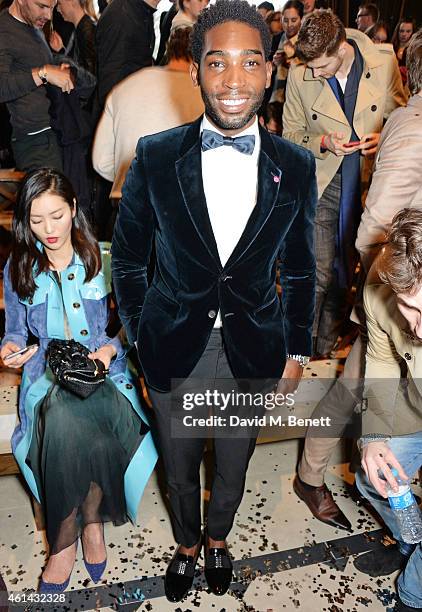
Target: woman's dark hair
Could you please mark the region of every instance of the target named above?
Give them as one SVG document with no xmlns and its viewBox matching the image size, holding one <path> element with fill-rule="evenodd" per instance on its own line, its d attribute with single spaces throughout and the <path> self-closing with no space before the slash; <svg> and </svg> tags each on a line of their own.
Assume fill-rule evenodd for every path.
<svg viewBox="0 0 422 612">
<path fill-rule="evenodd" d="M 404 17 L 400 19 L 395 28 L 391 39 L 391 43 L 393 47 L 396 54 L 400 46 L 399 38 L 399 34 L 400 26 L 404 23 L 411 23 L 413 28 L 413 34 L 416 30 L 416 22 L 414 18 L 410 17 Z"/>
<path fill-rule="evenodd" d="M 283 7 L 281 11 L 281 14 L 283 14 L 285 10 L 291 9 L 295 9 L 299 15 L 301 19 L 303 18 L 304 14 L 304 6 L 301 0 L 288 0 Z"/>
<path fill-rule="evenodd" d="M 37 247 L 35 238 L 30 226 L 30 217 L 32 202 L 36 199 L 47 193 L 59 196 L 72 208 L 76 207 L 76 213 L 72 222 L 71 239 L 74 250 L 80 257 L 85 267 L 85 283 L 93 279 L 101 269 L 101 256 L 99 246 L 90 229 L 86 217 L 82 211 L 76 204 L 76 197 L 70 181 L 61 173 L 53 169 L 41 168 L 26 174 L 19 191 L 14 213 L 12 228 L 12 247 L 10 263 L 10 275 L 13 288 L 21 299 L 32 297 L 37 287 L 34 278 L 33 265 L 37 264 L 37 273 L 49 271 L 49 261 L 45 252 Z"/>
<path fill-rule="evenodd" d="M 265 60 L 268 60 L 271 50 L 271 36 L 263 18 L 247 0 L 218 0 L 213 4 L 199 14 L 198 19 L 193 28 L 191 40 L 193 58 L 195 63 L 200 64 L 206 33 L 213 28 L 227 22 L 237 22 L 245 24 L 258 31 L 260 34 L 265 56 Z"/>
</svg>

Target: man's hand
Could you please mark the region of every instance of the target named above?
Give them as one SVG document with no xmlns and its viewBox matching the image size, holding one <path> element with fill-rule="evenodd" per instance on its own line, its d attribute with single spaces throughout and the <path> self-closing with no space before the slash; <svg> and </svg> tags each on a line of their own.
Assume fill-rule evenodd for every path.
<svg viewBox="0 0 422 612">
<path fill-rule="evenodd" d="M 293 394 L 298 387 L 303 372 L 303 368 L 297 360 L 289 359 L 286 362 L 282 377 L 279 381 L 276 390 L 276 394 L 283 394 L 284 398 L 288 394 Z"/>
<path fill-rule="evenodd" d="M 357 150 L 361 148 L 361 145 L 358 145 L 351 147 L 346 146 L 347 143 L 344 143 L 345 134 L 342 132 L 334 132 L 328 134 L 324 136 L 320 146 L 330 151 L 337 156 L 342 156 L 349 155 L 353 153 Z"/>
<path fill-rule="evenodd" d="M 74 89 L 74 85 L 70 70 L 69 64 L 61 64 L 60 66 L 50 65 L 46 65 L 45 69 L 47 76 L 48 83 L 49 83 L 58 87 L 63 91 L 61 92 L 69 93 Z"/>
<path fill-rule="evenodd" d="M 369 443 L 362 448 L 362 457 L 361 464 L 366 474 L 367 478 L 381 496 L 387 498 L 387 483 L 392 487 L 394 491 L 398 491 L 398 484 L 391 471 L 389 465 L 398 470 L 399 475 L 403 480 L 407 480 L 408 478 L 400 464 L 386 442 L 379 442 L 375 441 Z M 378 469 L 384 474 L 387 481 L 380 479 Z"/>
<path fill-rule="evenodd" d="M 359 148 L 363 156 L 368 157 L 375 155 L 378 145 L 380 137 L 380 133 L 371 133 L 363 135 L 361 139 L 361 144 Z"/>
<path fill-rule="evenodd" d="M 52 49 L 56 52 L 59 52 L 64 46 L 62 39 L 58 33 L 59 32 L 53 31 L 49 39 L 49 44 Z"/>
<path fill-rule="evenodd" d="M 101 347 L 94 352 L 88 354 L 88 357 L 93 360 L 97 359 L 103 362 L 106 369 L 109 369 L 110 364 L 111 360 L 116 354 L 116 349 L 112 344 L 108 344 Z"/>
</svg>

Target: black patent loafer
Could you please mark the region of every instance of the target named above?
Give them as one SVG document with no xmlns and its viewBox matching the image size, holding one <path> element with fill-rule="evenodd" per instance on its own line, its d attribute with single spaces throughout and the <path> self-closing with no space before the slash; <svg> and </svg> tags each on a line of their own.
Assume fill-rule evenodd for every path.
<svg viewBox="0 0 422 612">
<path fill-rule="evenodd" d="M 206 544 L 205 551 L 205 568 L 204 573 L 208 586 L 213 594 L 220 596 L 226 593 L 232 581 L 233 572 L 233 568 L 229 553 L 226 546 L 223 548 L 208 548 Z"/>
<path fill-rule="evenodd" d="M 165 595 L 170 602 L 179 602 L 187 595 L 192 586 L 195 572 L 196 565 L 200 549 L 200 545 L 198 548 L 198 554 L 194 557 L 190 555 L 183 554 L 179 552 L 180 544 L 174 556 L 167 569 L 164 582 L 165 590 Z"/>
</svg>

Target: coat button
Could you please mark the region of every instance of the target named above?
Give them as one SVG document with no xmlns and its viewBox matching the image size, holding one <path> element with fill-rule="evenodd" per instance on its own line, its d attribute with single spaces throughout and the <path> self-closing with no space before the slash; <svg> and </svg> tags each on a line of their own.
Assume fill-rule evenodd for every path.
<svg viewBox="0 0 422 612">
<path fill-rule="evenodd" d="M 82 329 L 84 330 L 81 330 L 80 334 L 83 336 L 87 336 L 88 335 L 88 331 L 86 329 Z"/>
<path fill-rule="evenodd" d="M 406 360 L 411 360 L 412 358 L 410 354 L 406 352 L 404 356 Z"/>
<path fill-rule="evenodd" d="M 70 273 L 67 278 L 71 281 L 72 280 L 76 277 L 75 276 L 73 273 Z"/>
<path fill-rule="evenodd" d="M 313 120 L 317 120 L 318 116 L 317 118 L 317 114 L 312 114 L 312 118 Z"/>
<path fill-rule="evenodd" d="M 372 105 L 371 107 L 371 111 L 375 112 L 377 110 L 377 106 L 376 105 Z"/>
<path fill-rule="evenodd" d="M 365 76 L 368 80 L 369 79 L 371 75 L 370 75 L 369 71 L 368 74 L 367 72 Z"/>
<path fill-rule="evenodd" d="M 305 135 L 307 136 L 304 136 L 303 141 L 305 143 L 309 142 L 309 136 Z"/>
<path fill-rule="evenodd" d="M 211 309 L 208 313 L 208 317 L 212 319 L 216 317 L 217 313 L 215 310 Z"/>
<path fill-rule="evenodd" d="M 75 309 L 79 309 L 80 307 L 80 303 L 75 302 L 74 304 L 73 302 L 73 308 Z"/>
<path fill-rule="evenodd" d="M 125 385 L 126 389 L 127 389 L 129 390 L 133 388 L 133 385 L 129 383 Z"/>
</svg>

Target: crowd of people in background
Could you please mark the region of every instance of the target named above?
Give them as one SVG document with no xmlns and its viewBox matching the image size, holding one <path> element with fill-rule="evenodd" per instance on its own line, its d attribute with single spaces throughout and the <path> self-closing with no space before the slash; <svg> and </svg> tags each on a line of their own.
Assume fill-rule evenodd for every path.
<svg viewBox="0 0 422 612">
<path fill-rule="evenodd" d="M 392 32 L 387 18 L 375 3 L 361 3 L 356 16 L 356 28 L 345 28 L 338 16 L 311 0 L 287 0 L 279 10 L 267 0 L 256 7 L 271 36 L 270 64 L 271 78 L 258 114 L 260 129 L 310 150 L 315 159 L 318 196 L 314 229 L 316 265 L 316 305 L 312 336 L 312 359 L 330 358 L 340 346 L 352 345 L 343 374 L 319 409 L 341 402 L 343 411 L 351 415 L 362 398 L 366 359 L 370 350 L 373 364 L 379 364 L 391 343 L 411 371 L 413 349 L 399 344 L 393 331 L 378 322 L 377 300 L 384 300 L 382 290 L 363 288 L 382 245 L 389 241 L 399 252 L 399 231 L 421 231 L 422 218 L 395 216 L 404 208 L 421 208 L 422 108 L 422 36 L 412 16 L 401 17 Z M 191 46 L 192 28 L 210 0 L 177 0 L 159 19 L 160 42 L 156 41 L 154 15 L 160 0 L 114 0 L 95 9 L 89 0 L 14 0 L 5 4 L 0 15 L 0 164 L 28 173 L 49 167 L 54 188 L 45 187 L 38 193 L 62 193 L 57 186 L 63 173 L 73 186 L 64 185 L 69 220 L 77 199 L 88 239 L 110 240 L 125 182 L 140 138 L 193 121 L 203 114 L 205 99 L 191 74 L 193 58 Z M 405 429 L 378 431 L 362 427 L 363 471 L 358 475 L 360 493 L 372 501 L 399 543 L 357 561 L 357 568 L 375 577 L 403 569 L 398 588 L 403 611 L 422 607 L 422 547 L 405 545 L 383 500 L 376 496 L 372 465 L 385 468 L 374 455 L 387 457 L 390 436 L 409 437 L 421 446 L 419 418 Z M 293 489 L 320 521 L 347 530 L 352 527 L 323 481 L 326 467 L 341 432 L 334 438 L 307 437 Z M 384 260 L 382 271 L 393 296 L 409 296 L 420 290 L 420 285 L 395 289 L 391 262 Z M 142 410 L 133 410 L 112 387 L 107 392 L 126 407 L 126 419 L 143 420 Z M 401 254 L 405 265 L 415 265 L 416 255 L 409 264 L 409 251 Z M 63 527 L 58 516 L 53 543 Z M 122 463 L 127 467 L 133 459 L 129 450 Z M 364 304 L 372 311 L 369 325 L 364 313 Z M 93 553 L 90 564 L 99 564 L 100 558 Z M 393 340 L 381 343 L 382 332 Z M 398 304 L 404 319 L 412 319 Z M 416 328 L 411 330 L 416 338 L 422 338 Z M 382 378 L 382 368 L 372 368 Z M 140 442 L 132 439 L 131 450 Z M 89 551 L 89 532 L 85 544 Z M 92 247 L 99 259 L 98 247 Z"/>
</svg>

